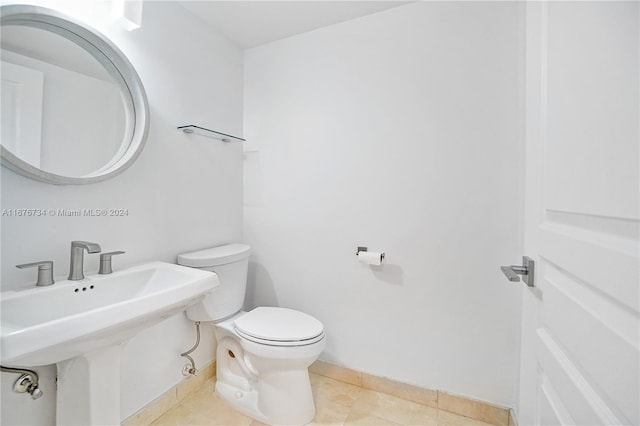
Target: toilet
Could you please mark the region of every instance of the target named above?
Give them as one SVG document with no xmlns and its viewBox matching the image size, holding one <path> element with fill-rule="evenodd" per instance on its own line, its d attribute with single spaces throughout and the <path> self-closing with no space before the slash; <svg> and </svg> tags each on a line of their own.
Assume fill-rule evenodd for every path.
<svg viewBox="0 0 640 426">
<path fill-rule="evenodd" d="M 248 312 L 242 311 L 245 294 L 250 246 L 243 244 L 229 244 L 177 256 L 179 265 L 216 272 L 221 284 L 202 301 L 188 308 L 186 314 L 191 321 L 213 322 L 217 342 L 216 363 L 217 380 L 215 389 L 217 393 L 233 407 L 244 414 L 264 423 L 282 425 L 301 425 L 311 422 L 315 415 L 315 407 L 307 368 L 318 358 L 325 346 L 325 336 L 322 323 L 310 315 L 291 309 L 275 307 L 258 307 Z"/>
</svg>

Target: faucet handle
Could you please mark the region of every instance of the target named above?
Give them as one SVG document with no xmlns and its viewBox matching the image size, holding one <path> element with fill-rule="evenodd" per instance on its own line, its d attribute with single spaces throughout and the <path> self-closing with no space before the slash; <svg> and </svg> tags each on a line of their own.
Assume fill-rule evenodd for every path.
<svg viewBox="0 0 640 426">
<path fill-rule="evenodd" d="M 112 256 L 126 253 L 123 251 L 114 251 L 100 254 L 100 261 L 99 274 L 105 275 L 112 273 Z"/>
<path fill-rule="evenodd" d="M 46 286 L 54 284 L 53 273 L 53 261 L 40 261 L 24 264 L 16 265 L 16 267 L 22 269 L 34 267 L 38 266 L 38 274 L 37 279 L 36 286 Z"/>
</svg>

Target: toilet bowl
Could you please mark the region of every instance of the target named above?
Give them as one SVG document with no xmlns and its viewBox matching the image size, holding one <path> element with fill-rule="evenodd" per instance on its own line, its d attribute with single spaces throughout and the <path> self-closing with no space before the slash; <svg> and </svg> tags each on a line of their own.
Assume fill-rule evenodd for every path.
<svg viewBox="0 0 640 426">
<path fill-rule="evenodd" d="M 325 337 L 322 323 L 310 315 L 291 309 L 276 307 L 259 307 L 247 312 L 241 310 L 244 300 L 247 270 L 250 247 L 242 244 L 230 244 L 178 256 L 178 264 L 217 272 L 221 285 L 201 302 L 187 309 L 187 317 L 194 321 L 213 321 L 217 344 L 216 359 L 216 392 L 235 409 L 255 419 L 268 424 L 299 425 L 308 423 L 315 417 L 315 406 L 308 373 L 308 366 L 315 361 L 325 347 Z"/>
</svg>

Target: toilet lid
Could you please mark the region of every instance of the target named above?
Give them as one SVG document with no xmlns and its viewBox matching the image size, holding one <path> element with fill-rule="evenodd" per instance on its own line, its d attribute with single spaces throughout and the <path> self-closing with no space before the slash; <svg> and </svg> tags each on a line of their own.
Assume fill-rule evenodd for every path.
<svg viewBox="0 0 640 426">
<path fill-rule="evenodd" d="M 262 340 L 277 342 L 296 342 L 313 339 L 319 336 L 323 333 L 323 326 L 321 322 L 309 315 L 292 309 L 272 307 L 259 307 L 242 316 L 234 321 L 234 326 L 239 333 Z"/>
</svg>

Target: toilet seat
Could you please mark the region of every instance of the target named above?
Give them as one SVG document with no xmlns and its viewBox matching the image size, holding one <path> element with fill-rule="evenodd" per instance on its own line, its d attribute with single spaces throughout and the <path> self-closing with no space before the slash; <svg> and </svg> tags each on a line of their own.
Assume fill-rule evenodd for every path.
<svg viewBox="0 0 640 426">
<path fill-rule="evenodd" d="M 272 307 L 259 307 L 241 316 L 233 321 L 234 331 L 241 337 L 253 342 L 273 346 L 300 346 L 312 344 L 324 339 L 323 327 L 322 323 L 310 315 L 292 309 Z"/>
</svg>

